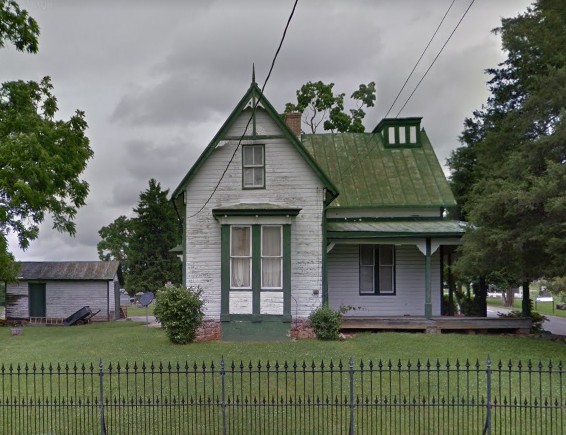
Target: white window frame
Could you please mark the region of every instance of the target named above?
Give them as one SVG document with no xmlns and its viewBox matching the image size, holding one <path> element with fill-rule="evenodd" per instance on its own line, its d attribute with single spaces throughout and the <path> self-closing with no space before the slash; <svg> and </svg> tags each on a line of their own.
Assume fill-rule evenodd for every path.
<svg viewBox="0 0 566 435">
<path fill-rule="evenodd" d="M 234 289 L 238 290 L 240 289 L 244 290 L 248 290 L 252 289 L 252 267 L 253 259 L 252 257 L 253 253 L 253 249 L 252 245 L 253 241 L 252 236 L 252 225 L 230 225 L 230 245 L 229 249 L 230 259 L 230 289 Z M 233 256 L 232 253 L 233 229 L 236 228 L 249 228 L 249 255 L 245 256 Z M 233 275 L 232 272 L 232 258 L 249 258 L 249 266 L 248 270 L 249 282 L 249 286 L 234 286 L 232 280 Z"/>
<path fill-rule="evenodd" d="M 261 225 L 261 253 L 260 251 L 261 259 L 261 282 L 260 282 L 262 290 L 283 290 L 283 229 L 283 225 Z M 271 287 L 263 286 L 263 262 L 264 258 L 269 258 L 271 259 L 276 258 L 280 258 L 280 281 L 281 285 L 276 287 Z M 276 256 L 270 256 L 264 255 L 263 250 L 263 232 L 265 227 L 279 228 L 280 232 L 280 255 Z"/>
<path fill-rule="evenodd" d="M 242 146 L 242 184 L 243 188 L 248 189 L 256 189 L 265 188 L 266 179 L 265 156 L 265 146 L 262 144 L 247 144 Z M 254 172 L 257 170 L 262 170 L 263 174 L 262 179 L 263 183 L 261 185 L 253 183 L 256 177 L 252 176 L 252 184 L 246 184 L 246 180 L 245 173 L 246 169 L 250 169 Z M 255 154 L 255 149 L 260 147 L 262 155 L 262 164 L 253 164 L 253 154 Z M 252 164 L 246 164 L 246 160 L 245 156 L 247 150 L 252 150 Z"/>
</svg>

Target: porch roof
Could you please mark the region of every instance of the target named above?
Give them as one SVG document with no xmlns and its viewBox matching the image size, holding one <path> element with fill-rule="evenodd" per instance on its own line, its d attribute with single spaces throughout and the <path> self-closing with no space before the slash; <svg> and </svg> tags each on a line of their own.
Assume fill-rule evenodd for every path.
<svg viewBox="0 0 566 435">
<path fill-rule="evenodd" d="M 327 227 L 328 237 L 336 239 L 369 238 L 413 237 L 460 237 L 464 234 L 466 222 L 451 220 L 384 220 L 385 221 L 341 222 L 328 222 Z"/>
</svg>

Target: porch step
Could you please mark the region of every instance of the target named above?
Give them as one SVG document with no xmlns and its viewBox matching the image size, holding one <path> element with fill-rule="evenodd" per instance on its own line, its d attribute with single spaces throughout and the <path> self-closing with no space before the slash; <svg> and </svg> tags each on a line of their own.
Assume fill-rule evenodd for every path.
<svg viewBox="0 0 566 435">
<path fill-rule="evenodd" d="M 346 330 L 421 330 L 430 333 L 436 333 L 444 331 L 460 330 L 461 331 L 511 331 L 521 333 L 529 333 L 532 323 L 530 319 L 485 318 L 483 317 L 435 317 L 428 319 L 421 317 L 412 317 L 405 316 L 401 317 L 344 317 L 342 324 L 341 329 Z"/>
</svg>

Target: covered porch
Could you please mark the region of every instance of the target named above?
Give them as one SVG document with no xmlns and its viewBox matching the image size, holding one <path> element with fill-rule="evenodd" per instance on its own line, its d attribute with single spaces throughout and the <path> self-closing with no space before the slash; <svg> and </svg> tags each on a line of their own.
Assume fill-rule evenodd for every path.
<svg viewBox="0 0 566 435">
<path fill-rule="evenodd" d="M 464 224 L 458 221 L 422 217 L 418 218 L 379 218 L 368 221 L 352 220 L 332 221 L 328 223 L 327 240 L 327 300 L 330 307 L 344 312 L 346 318 L 361 319 L 421 319 L 431 321 L 442 314 L 442 305 L 445 257 L 460 243 L 464 230 Z M 404 329 L 428 329 L 427 324 L 406 322 Z M 395 325 L 388 327 L 386 322 L 382 322 L 384 328 L 395 329 Z"/>
</svg>

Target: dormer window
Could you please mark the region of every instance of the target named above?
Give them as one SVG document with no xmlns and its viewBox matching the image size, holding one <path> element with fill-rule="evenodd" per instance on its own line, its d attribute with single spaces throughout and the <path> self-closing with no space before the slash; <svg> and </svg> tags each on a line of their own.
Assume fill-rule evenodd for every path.
<svg viewBox="0 0 566 435">
<path fill-rule="evenodd" d="M 383 138 L 385 147 L 390 148 L 420 147 L 420 124 L 421 118 L 389 118 L 387 119 L 383 119 L 373 131 L 375 133 L 380 133 Z"/>
<path fill-rule="evenodd" d="M 264 145 L 243 145 L 242 150 L 242 161 L 243 165 L 242 169 L 243 183 L 243 189 L 256 189 L 265 187 L 265 152 Z"/>
</svg>

